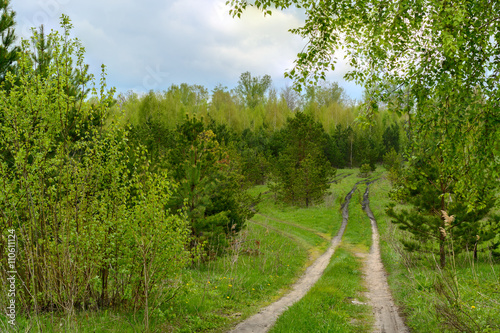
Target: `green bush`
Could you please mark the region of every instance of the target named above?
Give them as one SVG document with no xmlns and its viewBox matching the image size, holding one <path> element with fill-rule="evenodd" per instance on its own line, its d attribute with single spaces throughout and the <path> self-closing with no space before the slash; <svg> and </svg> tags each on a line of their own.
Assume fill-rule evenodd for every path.
<svg viewBox="0 0 500 333">
<path fill-rule="evenodd" d="M 362 164 L 360 168 L 359 176 L 364 178 L 368 177 L 372 170 L 371 166 L 367 163 L 363 164 Z"/>
<path fill-rule="evenodd" d="M 87 82 L 75 82 L 75 68 L 83 68 L 83 77 L 87 75 L 83 59 L 83 47 L 69 36 L 71 26 L 68 17 L 62 16 L 63 35 L 53 31 L 48 38 L 52 43 L 52 58 L 45 73 L 37 72 L 30 55 L 29 43 L 24 41 L 16 75 L 8 73 L 5 84 L 11 89 L 0 89 L 0 177 L 2 184 L 0 191 L 0 234 L 16 234 L 17 308 L 19 313 L 60 310 L 72 315 L 77 308 L 86 309 L 121 304 L 134 304 L 135 308 L 144 308 L 147 322 L 148 307 L 161 303 L 175 284 L 175 275 L 188 261 L 190 254 L 184 250 L 189 238 L 187 221 L 184 215 L 171 216 L 164 206 L 174 188 L 164 174 L 152 174 L 141 148 L 134 153 L 138 157 L 130 168 L 127 132 L 112 125 L 104 126 L 105 117 L 113 100 L 113 91 L 107 93 L 103 76 L 99 93 L 94 88 L 92 100 L 86 100 L 83 93 L 74 94 L 70 88 L 88 89 Z M 7 292 L 5 284 L 0 284 L 0 303 L 5 304 Z M 7 253 L 7 237 L 0 239 L 0 253 Z M 1 267 L 7 267 L 7 258 L 1 255 L 0 262 Z M 0 270 L 0 279 L 6 282 L 6 270 Z"/>
</svg>

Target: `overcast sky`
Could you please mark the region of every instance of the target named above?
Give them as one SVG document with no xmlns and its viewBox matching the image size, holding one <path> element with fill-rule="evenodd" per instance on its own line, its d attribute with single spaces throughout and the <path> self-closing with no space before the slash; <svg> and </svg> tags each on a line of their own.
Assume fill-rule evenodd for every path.
<svg viewBox="0 0 500 333">
<path fill-rule="evenodd" d="M 231 89 L 236 86 L 241 73 L 248 71 L 254 76 L 271 75 L 274 87 L 278 90 L 292 83 L 282 76 L 286 70 L 292 68 L 296 54 L 304 48 L 305 41 L 287 31 L 303 24 L 304 16 L 300 10 L 291 10 L 284 12 L 274 12 L 272 16 L 263 17 L 263 14 L 254 9 L 247 10 L 241 19 L 231 17 L 225 4 L 226 0 L 160 0 L 11 0 L 11 7 L 16 13 L 16 32 L 19 37 L 29 37 L 31 28 L 44 24 L 46 31 L 59 28 L 59 19 L 62 13 L 69 16 L 74 26 L 73 35 L 81 40 L 86 50 L 86 60 L 94 74 L 99 73 L 101 64 L 106 64 L 108 86 L 115 86 L 120 93 L 130 90 L 141 92 L 152 90 L 166 90 L 170 85 L 183 83 L 203 85 L 211 91 L 218 83 Z M 339 62 L 335 71 L 329 75 L 329 81 L 337 81 L 352 98 L 361 99 L 362 88 L 342 79 L 347 68 Z"/>
</svg>

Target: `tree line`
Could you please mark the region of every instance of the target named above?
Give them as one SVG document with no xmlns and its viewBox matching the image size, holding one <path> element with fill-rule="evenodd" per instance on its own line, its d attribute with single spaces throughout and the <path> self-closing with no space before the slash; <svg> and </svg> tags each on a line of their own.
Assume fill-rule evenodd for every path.
<svg viewBox="0 0 500 333">
<path fill-rule="evenodd" d="M 16 297 L 19 313 L 37 313 L 56 310 L 71 313 L 76 310 L 120 306 L 148 312 L 176 293 L 176 274 L 194 260 L 209 260 L 221 254 L 253 214 L 254 201 L 245 190 L 256 184 L 269 183 L 277 199 L 289 204 L 309 206 L 321 201 L 337 168 L 366 164 L 374 167 L 388 150 L 400 150 L 402 128 L 396 118 L 384 113 L 366 130 L 354 123 L 359 107 L 347 99 L 341 87 L 334 83 L 316 87 L 301 96 L 288 87 L 278 95 L 271 87 L 271 77 L 254 77 L 248 72 L 241 75 L 238 86 L 231 90 L 219 86 L 210 93 L 203 87 L 196 85 L 172 85 L 167 91 L 115 96 L 114 90 L 106 87 L 104 67 L 98 84 L 85 63 L 83 46 L 71 34 L 72 25 L 68 17 L 61 16 L 61 32 L 44 33 L 43 26 L 33 30 L 31 40 L 24 40 L 0 61 L 4 63 L 0 93 L 0 172 L 3 186 L 0 191 L 1 235 L 14 231 L 17 237 L 17 267 L 19 286 Z M 14 24 L 5 26 L 12 41 Z M 0 251 L 7 249 L 6 238 L 1 238 Z M 13 24 L 14 13 L 3 7 L 9 18 Z"/>
<path fill-rule="evenodd" d="M 358 129 L 354 121 L 357 108 L 336 84 L 321 85 L 302 97 L 287 87 L 279 95 L 272 89 L 270 77 L 252 77 L 250 73 L 242 73 L 238 87 L 230 91 L 220 85 L 209 94 L 203 86 L 172 85 L 167 91 L 115 96 L 113 89 L 106 86 L 104 65 L 98 84 L 85 63 L 83 46 L 71 36 L 72 25 L 68 17 L 61 16 L 61 32 L 45 33 L 43 26 L 33 30 L 33 37 L 14 47 L 14 13 L 5 4 L 2 19 L 9 21 L 3 27 L 9 38 L 3 40 L 5 53 L 0 57 L 3 68 L 0 93 L 0 204 L 1 234 L 14 233 L 17 237 L 16 265 L 18 286 L 16 297 L 18 313 L 29 314 L 50 311 L 74 312 L 80 309 L 93 309 L 120 306 L 147 314 L 175 294 L 178 272 L 195 260 L 210 260 L 221 254 L 253 214 L 254 201 L 245 190 L 255 184 L 272 183 L 277 199 L 287 203 L 308 206 L 320 201 L 336 168 L 380 161 L 388 144 L 398 150 L 400 127 L 393 117 L 386 115 L 368 131 Z M 0 239 L 0 251 L 7 251 L 7 237 Z M 385 132 L 395 129 L 397 133 L 390 143 Z M 1 264 L 5 267 L 7 258 L 2 255 Z M 2 279 L 6 277 L 6 270 L 1 270 Z M 8 301 L 2 291 L 2 303 Z"/>
</svg>

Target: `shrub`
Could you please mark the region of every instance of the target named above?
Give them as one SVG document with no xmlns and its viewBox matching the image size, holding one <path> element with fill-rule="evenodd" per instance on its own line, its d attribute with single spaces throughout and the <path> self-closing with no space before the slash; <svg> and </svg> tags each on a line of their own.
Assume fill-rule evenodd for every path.
<svg viewBox="0 0 500 333">
<path fill-rule="evenodd" d="M 37 72 L 30 57 L 29 44 L 24 40 L 16 76 L 10 73 L 5 78 L 10 90 L 0 89 L 0 177 L 2 184 L 0 191 L 0 234 L 14 233 L 17 237 L 17 256 L 15 266 L 18 278 L 16 299 L 19 312 L 57 310 L 72 314 L 76 308 L 92 308 L 127 303 L 146 308 L 162 302 L 168 288 L 175 283 L 175 275 L 191 256 L 184 249 L 189 237 L 186 219 L 183 215 L 173 216 L 164 208 L 173 188 L 164 174 L 152 174 L 141 150 L 135 152 L 138 157 L 129 169 L 130 148 L 127 143 L 127 132 L 112 125 L 104 126 L 105 116 L 113 102 L 113 91 L 106 92 L 104 77 L 99 92 L 94 89 L 91 101 L 85 99 L 83 93 L 69 93 L 75 86 L 82 90 L 87 89 L 87 81 L 74 85 L 75 66 L 86 71 L 83 61 L 83 46 L 68 36 L 71 27 L 68 17 L 62 16 L 64 35 L 54 32 L 49 35 L 49 40 L 53 41 L 53 57 L 44 73 Z M 5 305 L 6 285 L 0 284 L 0 301 Z M 0 253 L 6 253 L 8 244 L 3 236 L 0 240 Z M 7 258 L 1 255 L 0 266 L 7 267 Z M 0 279 L 6 282 L 6 270 L 0 270 Z"/>
</svg>

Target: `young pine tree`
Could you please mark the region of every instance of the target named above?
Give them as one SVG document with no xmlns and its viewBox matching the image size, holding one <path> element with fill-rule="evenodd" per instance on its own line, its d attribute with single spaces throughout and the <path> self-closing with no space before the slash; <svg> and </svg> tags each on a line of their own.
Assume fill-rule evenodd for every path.
<svg viewBox="0 0 500 333">
<path fill-rule="evenodd" d="M 14 64 L 17 60 L 18 56 L 19 47 L 14 45 L 16 38 L 14 30 L 15 20 L 15 12 L 9 8 L 9 0 L 0 0 L 0 34 L 1 38 L 0 53 L 0 82 L 4 82 L 6 73 L 12 70 Z"/>
<path fill-rule="evenodd" d="M 294 204 L 308 206 L 322 199 L 328 188 L 328 181 L 334 173 L 333 169 L 325 156 L 326 134 L 321 124 L 315 121 L 312 116 L 302 113 L 296 113 L 295 118 L 289 118 L 283 132 L 284 149 L 279 156 L 274 171 L 277 182 L 277 188 L 279 195 L 283 201 Z"/>
</svg>

